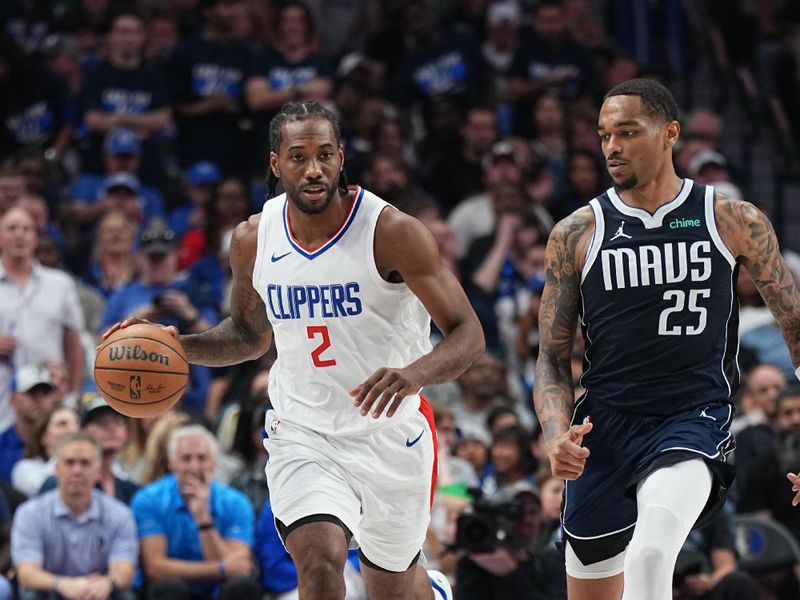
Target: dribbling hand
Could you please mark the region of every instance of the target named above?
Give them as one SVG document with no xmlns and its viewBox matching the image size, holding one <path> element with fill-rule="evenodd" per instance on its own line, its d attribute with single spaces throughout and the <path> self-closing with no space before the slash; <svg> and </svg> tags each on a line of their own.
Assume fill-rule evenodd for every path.
<svg viewBox="0 0 800 600">
<path fill-rule="evenodd" d="M 178 331 L 176 327 L 172 326 L 166 326 L 156 323 L 154 323 L 146 319 L 131 317 L 115 324 L 102 334 L 101 343 L 117 330 L 136 324 L 149 324 L 164 329 L 177 339 L 178 336 Z"/>
<path fill-rule="evenodd" d="M 360 416 L 367 416 L 372 409 L 372 418 L 378 418 L 387 406 L 386 417 L 392 417 L 399 407 L 405 397 L 420 392 L 421 386 L 411 380 L 404 369 L 384 368 L 379 369 L 361 384 L 350 390 L 350 394 L 354 399 L 354 405 L 360 408 Z"/>
<path fill-rule="evenodd" d="M 591 422 L 578 425 L 574 425 L 567 431 L 555 437 L 548 446 L 547 452 L 549 457 L 553 476 L 558 479 L 573 480 L 577 479 L 583 472 L 586 461 L 590 454 L 589 449 L 582 446 L 583 437 L 591 431 L 593 426 Z"/>
</svg>

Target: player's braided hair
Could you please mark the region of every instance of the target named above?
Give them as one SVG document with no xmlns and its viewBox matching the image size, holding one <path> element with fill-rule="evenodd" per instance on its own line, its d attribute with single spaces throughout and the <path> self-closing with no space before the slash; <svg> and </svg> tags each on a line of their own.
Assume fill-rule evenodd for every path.
<svg viewBox="0 0 800 600">
<path fill-rule="evenodd" d="M 302 121 L 314 118 L 318 118 L 326 120 L 330 123 L 333 130 L 337 146 L 341 146 L 340 137 L 340 130 L 337 117 L 334 113 L 315 101 L 310 100 L 303 102 L 290 102 L 284 105 L 276 116 L 272 119 L 269 129 L 269 151 L 278 154 L 281 142 L 281 134 L 284 126 L 288 123 Z M 278 179 L 268 166 L 267 173 L 267 179 L 268 193 L 270 198 L 274 196 Z M 344 168 L 339 174 L 338 187 L 342 192 L 347 193 L 347 178 Z"/>
<path fill-rule="evenodd" d="M 627 95 L 639 96 L 645 114 L 652 117 L 657 116 L 662 118 L 667 122 L 678 120 L 678 109 L 676 101 L 670 91 L 663 85 L 655 80 L 639 78 L 626 81 L 616 86 L 606 93 L 604 100 L 612 96 Z"/>
</svg>

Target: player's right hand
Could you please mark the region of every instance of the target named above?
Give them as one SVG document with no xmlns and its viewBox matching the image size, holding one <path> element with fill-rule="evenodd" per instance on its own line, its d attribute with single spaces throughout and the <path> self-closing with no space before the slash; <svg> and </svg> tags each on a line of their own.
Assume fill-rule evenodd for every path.
<svg viewBox="0 0 800 600">
<path fill-rule="evenodd" d="M 583 472 L 586 461 L 590 454 L 589 449 L 582 446 L 583 437 L 591 431 L 593 426 L 591 422 L 578 425 L 574 425 L 567 431 L 555 437 L 550 443 L 547 450 L 553 476 L 558 479 L 573 480 L 577 479 Z"/>
<path fill-rule="evenodd" d="M 131 317 L 121 322 L 116 323 L 103 333 L 101 339 L 101 344 L 113 333 L 118 330 L 136 324 L 147 324 L 162 328 L 169 332 L 173 337 L 177 338 L 179 334 L 177 328 L 173 326 L 165 326 L 158 323 L 155 323 L 146 319 L 135 317 Z"/>
</svg>

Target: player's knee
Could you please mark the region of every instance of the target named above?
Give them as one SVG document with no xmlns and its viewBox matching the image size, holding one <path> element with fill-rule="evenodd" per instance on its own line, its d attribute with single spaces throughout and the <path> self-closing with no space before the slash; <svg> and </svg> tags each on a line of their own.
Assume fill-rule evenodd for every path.
<svg viewBox="0 0 800 600">
<path fill-rule="evenodd" d="M 320 560 L 310 564 L 298 565 L 298 584 L 301 591 L 301 597 L 316 600 L 340 600 L 344 598 L 345 588 L 342 568 L 337 568 L 333 561 Z"/>
<path fill-rule="evenodd" d="M 631 571 L 641 573 L 646 573 L 651 576 L 658 573 L 661 573 L 667 564 L 667 557 L 664 549 L 655 544 L 645 544 L 637 548 L 630 548 L 628 551 L 626 567 L 630 567 L 630 569 L 626 569 L 626 573 Z"/>
</svg>

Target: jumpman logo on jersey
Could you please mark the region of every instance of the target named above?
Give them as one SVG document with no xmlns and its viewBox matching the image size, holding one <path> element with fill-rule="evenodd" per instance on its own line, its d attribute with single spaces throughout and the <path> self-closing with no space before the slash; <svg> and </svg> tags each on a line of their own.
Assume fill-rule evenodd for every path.
<svg viewBox="0 0 800 600">
<path fill-rule="evenodd" d="M 614 235 L 609 241 L 613 241 L 620 237 L 623 237 L 628 239 L 632 239 L 632 236 L 625 233 L 624 233 L 623 229 L 625 221 L 621 221 L 621 222 L 617 230 Z"/>
<path fill-rule="evenodd" d="M 711 419 L 716 421 L 715 417 L 711 416 L 706 413 L 706 409 L 705 408 L 701 410 L 700 417 L 705 418 Z"/>
</svg>

